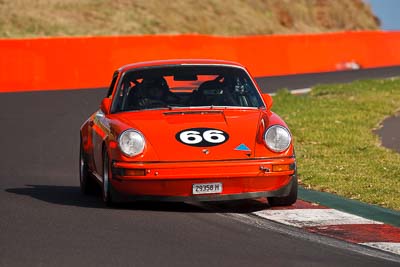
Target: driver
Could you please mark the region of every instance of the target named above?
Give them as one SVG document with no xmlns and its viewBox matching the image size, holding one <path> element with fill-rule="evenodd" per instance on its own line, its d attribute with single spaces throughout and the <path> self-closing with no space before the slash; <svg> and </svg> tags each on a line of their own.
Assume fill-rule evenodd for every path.
<svg viewBox="0 0 400 267">
<path fill-rule="evenodd" d="M 170 105 L 172 104 L 175 105 L 180 103 L 180 98 L 176 95 L 170 91 L 168 85 L 166 81 L 162 76 L 158 78 L 154 78 L 151 80 L 144 80 L 141 85 L 141 95 L 138 101 L 138 106 L 145 108 L 160 107 Z"/>
<path fill-rule="evenodd" d="M 160 84 L 153 81 L 149 82 L 146 82 L 143 84 L 144 88 L 142 88 L 143 96 L 139 98 L 138 103 L 139 106 L 147 108 L 157 106 L 165 106 L 166 104 L 163 100 L 164 90 L 161 84 Z"/>
</svg>

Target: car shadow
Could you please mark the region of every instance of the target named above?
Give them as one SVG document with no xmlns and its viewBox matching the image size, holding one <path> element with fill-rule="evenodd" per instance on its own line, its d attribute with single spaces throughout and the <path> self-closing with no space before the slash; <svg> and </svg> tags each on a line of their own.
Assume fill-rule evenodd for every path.
<svg viewBox="0 0 400 267">
<path fill-rule="evenodd" d="M 86 208 L 113 209 L 142 210 L 169 212 L 182 212 L 205 213 L 249 213 L 265 209 L 269 207 L 264 201 L 256 200 L 240 200 L 217 202 L 208 202 L 202 203 L 198 202 L 194 203 L 184 202 L 167 202 L 141 201 L 122 203 L 112 207 L 107 207 L 101 200 L 101 193 L 99 187 L 96 191 L 89 195 L 84 195 L 80 192 L 80 188 L 76 186 L 38 185 L 29 184 L 21 188 L 11 188 L 4 190 L 7 192 L 31 197 L 52 204 L 81 207 Z"/>
</svg>

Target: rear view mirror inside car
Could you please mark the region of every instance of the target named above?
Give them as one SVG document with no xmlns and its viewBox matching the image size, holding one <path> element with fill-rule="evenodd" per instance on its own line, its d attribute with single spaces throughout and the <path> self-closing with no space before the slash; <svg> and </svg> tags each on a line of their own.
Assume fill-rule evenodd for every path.
<svg viewBox="0 0 400 267">
<path fill-rule="evenodd" d="M 174 81 L 196 81 L 198 80 L 197 75 L 193 75 L 192 73 L 179 73 L 174 75 Z"/>
</svg>

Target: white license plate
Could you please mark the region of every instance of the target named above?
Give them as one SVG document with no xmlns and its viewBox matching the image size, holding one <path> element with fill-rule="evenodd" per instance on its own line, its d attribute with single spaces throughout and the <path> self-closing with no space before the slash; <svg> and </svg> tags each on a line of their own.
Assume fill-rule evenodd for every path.
<svg viewBox="0 0 400 267">
<path fill-rule="evenodd" d="M 192 189 L 192 191 L 193 195 L 206 194 L 212 194 L 221 193 L 222 191 L 222 183 L 206 183 L 202 184 L 193 184 Z"/>
</svg>

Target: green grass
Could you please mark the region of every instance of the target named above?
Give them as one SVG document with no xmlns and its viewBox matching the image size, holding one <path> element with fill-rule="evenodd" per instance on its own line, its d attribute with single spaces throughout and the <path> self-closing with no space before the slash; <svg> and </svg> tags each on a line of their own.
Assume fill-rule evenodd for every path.
<svg viewBox="0 0 400 267">
<path fill-rule="evenodd" d="M 280 91 L 274 98 L 274 112 L 278 113 L 287 123 L 293 133 L 298 163 L 299 177 L 304 187 L 333 193 L 353 199 L 394 209 L 400 211 L 400 154 L 382 147 L 379 137 L 372 132 L 385 118 L 398 112 L 400 107 L 400 79 L 360 81 L 347 84 L 316 86 L 308 96 L 294 96 L 285 91 Z"/>
</svg>

